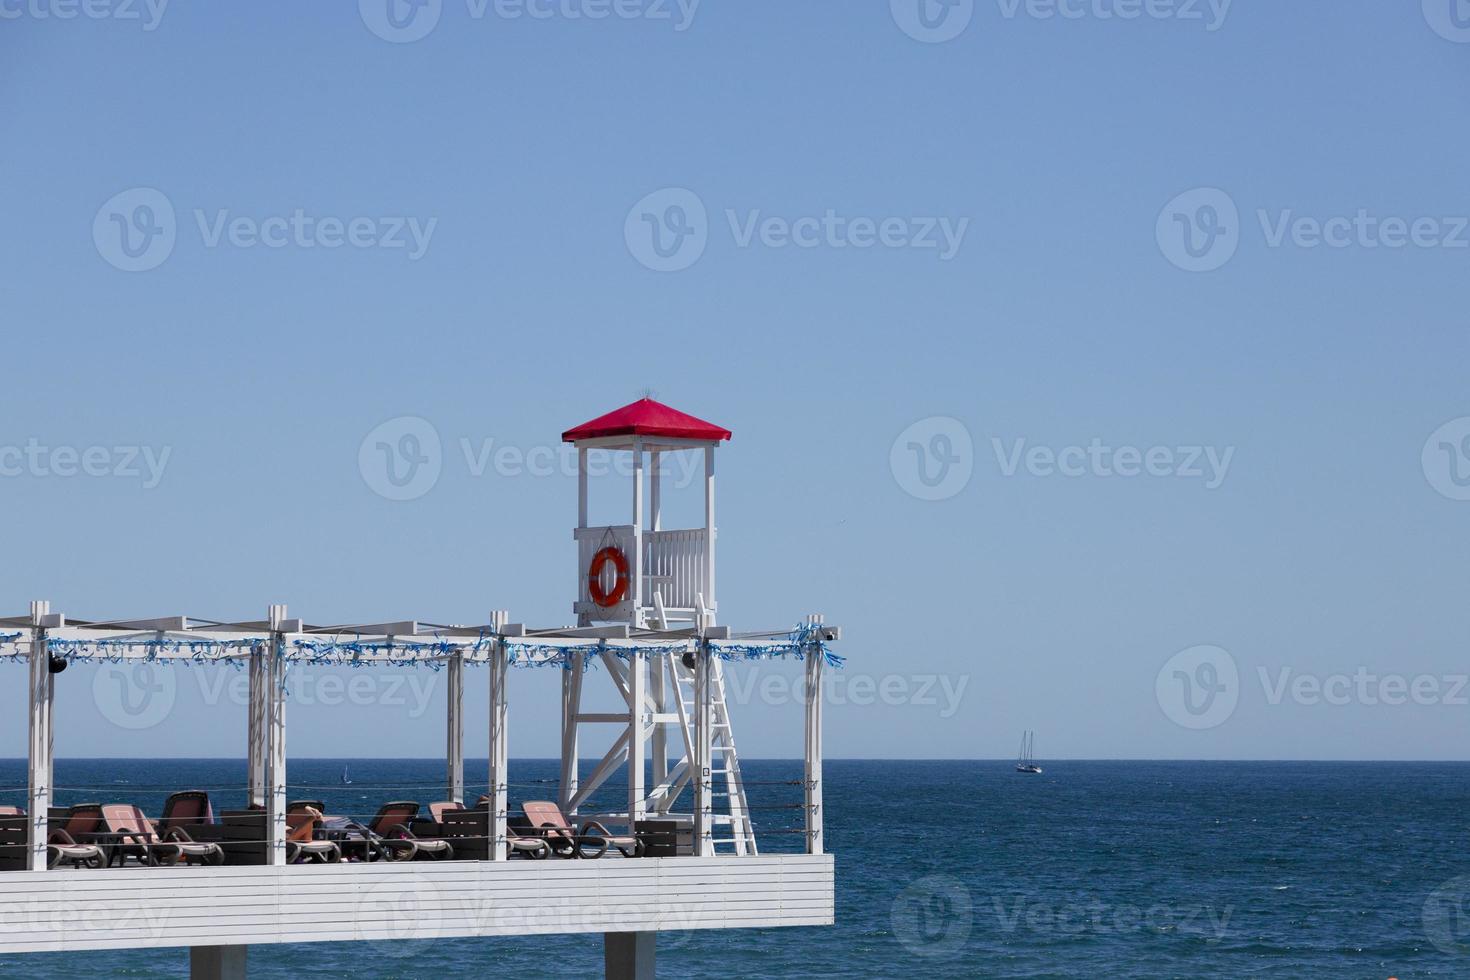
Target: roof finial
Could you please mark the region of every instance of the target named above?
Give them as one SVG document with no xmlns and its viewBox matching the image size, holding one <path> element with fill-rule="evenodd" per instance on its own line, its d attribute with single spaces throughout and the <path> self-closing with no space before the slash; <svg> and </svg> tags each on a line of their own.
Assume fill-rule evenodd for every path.
<svg viewBox="0 0 1470 980">
<path fill-rule="evenodd" d="M 656 391 L 651 387 L 644 387 L 640 389 L 640 398 L 650 400 L 656 398 Z"/>
</svg>

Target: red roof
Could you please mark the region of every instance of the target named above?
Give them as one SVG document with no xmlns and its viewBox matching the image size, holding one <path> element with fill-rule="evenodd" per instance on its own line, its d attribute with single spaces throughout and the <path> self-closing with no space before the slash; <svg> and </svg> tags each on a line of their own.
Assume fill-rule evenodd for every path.
<svg viewBox="0 0 1470 980">
<path fill-rule="evenodd" d="M 563 433 L 563 442 L 573 442 L 600 437 L 632 435 L 709 441 L 720 441 L 732 438 L 731 431 L 689 415 L 649 398 L 644 398 L 580 425 Z"/>
</svg>

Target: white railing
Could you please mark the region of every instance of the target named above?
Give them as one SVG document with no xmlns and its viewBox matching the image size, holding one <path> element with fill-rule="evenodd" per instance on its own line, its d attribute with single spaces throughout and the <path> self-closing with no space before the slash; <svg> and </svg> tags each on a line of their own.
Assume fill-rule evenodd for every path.
<svg viewBox="0 0 1470 980">
<path fill-rule="evenodd" d="M 643 531 L 643 578 L 642 601 L 645 612 L 653 608 L 655 592 L 661 594 L 666 611 L 688 614 L 697 609 L 701 596 L 707 608 L 715 608 L 708 578 L 706 531 L 699 529 Z M 578 544 L 578 600 L 576 611 L 592 614 L 597 618 L 616 620 L 632 619 L 633 588 L 630 581 L 625 602 L 613 607 L 598 607 L 592 601 L 588 580 L 588 571 L 597 552 L 609 544 L 621 549 L 630 562 L 630 575 L 633 553 L 633 528 L 630 524 L 577 529 L 574 534 Z M 612 593 L 617 574 L 612 563 L 606 563 L 600 573 L 603 592 Z"/>
<path fill-rule="evenodd" d="M 631 618 L 633 590 L 630 580 L 623 603 L 605 608 L 594 605 L 590 593 L 588 573 L 593 557 L 604 547 L 610 545 L 620 549 L 629 562 L 629 574 L 632 575 L 633 537 L 633 525 L 618 525 L 575 529 L 575 535 L 578 545 L 578 602 L 576 611 L 592 613 L 599 618 L 619 620 Z M 605 593 L 611 593 L 615 585 L 616 571 L 612 563 L 605 563 L 601 575 L 601 584 Z"/>
<path fill-rule="evenodd" d="M 644 533 L 644 603 L 652 606 L 654 591 L 660 592 L 666 609 L 695 610 L 701 595 L 706 604 L 713 605 L 712 590 L 708 587 L 706 530 L 691 529 L 651 531 Z"/>
</svg>

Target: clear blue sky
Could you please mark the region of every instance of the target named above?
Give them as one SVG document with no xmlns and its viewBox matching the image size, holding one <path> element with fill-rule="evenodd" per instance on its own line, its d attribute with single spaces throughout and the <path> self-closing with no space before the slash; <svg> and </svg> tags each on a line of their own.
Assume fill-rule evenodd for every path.
<svg viewBox="0 0 1470 980">
<path fill-rule="evenodd" d="M 1005 756 L 1034 728 L 1041 757 L 1466 758 L 1470 705 L 1271 703 L 1257 674 L 1452 676 L 1470 671 L 1465 605 L 1470 504 L 1435 490 L 1420 456 L 1432 431 L 1470 413 L 1466 292 L 1470 257 L 1465 180 L 1470 44 L 1418 3 L 1247 3 L 1181 16 L 1111 17 L 1127 0 L 1072 3 L 1073 18 L 982 0 L 959 36 L 937 44 L 888 0 L 708 0 L 686 15 L 586 18 L 598 0 L 567 0 L 542 19 L 446 0 L 426 37 L 400 44 L 374 3 L 168 4 L 160 16 L 57 19 L 57 0 L 5 0 L 1 22 L 0 305 L 7 361 L 0 446 L 48 446 L 46 473 L 26 463 L 0 480 L 7 536 L 0 595 L 16 613 L 37 597 L 72 615 L 260 617 L 271 601 L 313 621 L 389 619 L 567 621 L 572 597 L 575 480 L 472 472 L 460 445 L 554 446 L 559 431 L 652 390 L 663 400 L 735 430 L 720 458 L 720 596 L 723 620 L 739 628 L 787 625 L 815 610 L 846 626 L 850 677 L 896 675 L 914 696 L 928 674 L 966 685 L 959 704 L 834 705 L 828 747 L 833 756 Z M 243 711 L 183 681 L 176 708 L 155 727 L 123 732 L 99 712 L 83 666 L 60 678 L 59 755 L 243 755 Z M 293 711 L 293 754 L 433 755 L 442 749 L 441 709 L 314 706 Z M 1058 452 L 1094 440 L 1113 446 L 1234 448 L 1223 480 L 1004 470 L 1016 440 Z M 1195 732 L 1172 722 L 1154 685 L 1170 656 L 1203 643 L 1226 649 L 1239 667 L 1239 706 L 1223 724 Z M 380 422 L 426 418 L 442 440 L 442 471 L 431 491 L 405 502 L 377 495 L 359 469 L 359 445 Z M 889 452 L 908 425 L 934 416 L 958 419 L 974 445 L 969 483 L 937 502 L 907 493 Z M 636 243 L 645 195 L 685 188 L 705 209 L 705 250 L 686 268 L 661 272 Z M 779 227 L 744 238 L 752 218 L 824 219 L 828 212 L 919 233 L 930 217 L 964 229 L 958 248 L 855 247 L 857 228 L 779 248 Z M 253 245 L 249 228 L 298 211 L 314 222 L 415 218 L 427 247 L 325 247 L 330 229 Z M 1433 246 L 1387 247 L 1357 232 L 1346 247 L 1308 247 L 1310 226 L 1271 244 L 1281 219 L 1354 217 L 1433 219 Z M 1212 272 L 1187 271 L 1166 204 L 1200 187 L 1224 191 L 1239 220 L 1187 197 L 1178 214 L 1237 236 Z M 139 211 L 135 188 L 155 188 L 174 211 L 172 250 L 148 271 L 124 271 L 112 214 L 151 228 L 167 216 Z M 554 754 L 554 677 L 516 675 L 513 755 Z M 742 751 L 758 757 L 800 754 L 799 706 L 758 704 L 735 709 Z M 169 450 L 161 478 L 67 475 L 63 446 Z M 471 753 L 483 755 L 483 676 L 471 674 Z M 25 753 L 20 711 L 2 711 L 0 755 Z M 0 665 L 18 709 L 23 669 Z M 678 224 L 664 196 L 647 213 Z"/>
</svg>

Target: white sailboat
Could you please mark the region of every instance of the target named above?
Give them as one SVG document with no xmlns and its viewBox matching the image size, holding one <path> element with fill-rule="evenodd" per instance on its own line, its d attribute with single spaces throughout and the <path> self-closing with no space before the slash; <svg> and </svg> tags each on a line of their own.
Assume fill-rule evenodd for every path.
<svg viewBox="0 0 1470 980">
<path fill-rule="evenodd" d="M 1044 770 L 1035 762 L 1034 753 L 1034 732 L 1028 731 L 1023 733 L 1023 737 L 1016 767 L 1017 772 L 1029 774 L 1041 774 Z"/>
</svg>

